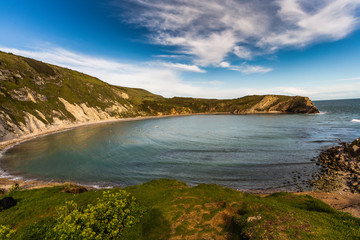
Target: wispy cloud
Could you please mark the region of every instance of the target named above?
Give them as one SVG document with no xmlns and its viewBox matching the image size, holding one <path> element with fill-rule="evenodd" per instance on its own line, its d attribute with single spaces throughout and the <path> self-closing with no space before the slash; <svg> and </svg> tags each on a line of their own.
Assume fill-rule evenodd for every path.
<svg viewBox="0 0 360 240">
<path fill-rule="evenodd" d="M 237 71 L 241 72 L 245 74 L 260 73 L 265 73 L 269 72 L 273 70 L 272 68 L 265 67 L 257 65 L 250 65 L 246 63 L 241 64 L 243 65 L 235 66 L 230 64 L 229 62 L 224 61 L 219 64 L 220 67 L 229 69 L 230 70 Z"/>
<path fill-rule="evenodd" d="M 123 20 L 146 27 L 153 33 L 151 37 L 153 43 L 167 45 L 178 46 L 182 52 L 194 56 L 194 64 L 202 66 L 217 65 L 231 55 L 247 60 L 251 59 L 256 55 L 274 52 L 279 49 L 286 47 L 303 47 L 316 42 L 337 40 L 345 37 L 359 27 L 359 20 L 357 11 L 360 5 L 360 0 L 324 0 L 320 1 L 304 0 L 271 0 L 267 1 L 223 0 L 174 0 L 170 1 L 160 0 L 131 0 L 127 15 L 122 15 Z M 124 7 L 123 2 L 114 1 L 120 7 Z"/>
<path fill-rule="evenodd" d="M 340 79 L 340 81 L 360 81 L 360 77 L 353 77 L 355 78 L 350 78 Z"/>
<path fill-rule="evenodd" d="M 360 81 L 349 84 L 329 85 L 325 88 L 321 86 L 316 87 L 312 86 L 304 87 L 278 86 L 267 88 L 234 87 L 229 85 L 224 82 L 216 80 L 209 81 L 187 82 L 182 79 L 178 69 L 165 66 L 157 62 L 153 63 L 138 63 L 130 64 L 119 61 L 111 60 L 77 53 L 66 50 L 62 48 L 44 48 L 32 50 L 25 50 L 0 47 L 1 51 L 8 52 L 36 59 L 82 72 L 94 76 L 111 84 L 130 87 L 142 88 L 167 97 L 180 96 L 210 98 L 235 98 L 247 95 L 260 94 L 274 94 L 297 95 L 308 96 L 313 99 L 317 99 L 354 98 L 359 97 Z M 218 66 L 229 68 L 233 67 L 227 62 L 223 62 Z M 259 69 L 250 71 L 261 71 Z"/>
<path fill-rule="evenodd" d="M 202 69 L 195 65 L 190 65 L 178 63 L 166 62 L 162 62 L 164 63 L 159 63 L 162 65 L 166 67 L 172 68 L 174 69 L 178 69 L 184 71 L 196 72 L 201 73 L 205 73 L 206 71 Z"/>
</svg>

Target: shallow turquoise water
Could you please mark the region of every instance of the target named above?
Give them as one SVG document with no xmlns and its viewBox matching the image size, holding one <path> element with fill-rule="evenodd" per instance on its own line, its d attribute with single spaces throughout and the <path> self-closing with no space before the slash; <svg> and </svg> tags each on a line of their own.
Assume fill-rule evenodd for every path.
<svg viewBox="0 0 360 240">
<path fill-rule="evenodd" d="M 20 144 L 3 153 L 1 160 L 1 166 L 6 173 L 27 178 L 49 180 L 75 181 L 84 184 L 106 186 L 126 186 L 140 183 L 159 178 L 174 178 L 191 184 L 206 183 L 214 183 L 239 189 L 280 188 L 289 190 L 308 179 L 319 168 L 310 160 L 317 156 L 321 150 L 337 144 L 339 140 L 350 141 L 360 136 L 360 123 L 351 121 L 360 118 L 360 100 L 314 102 L 323 114 L 309 115 L 209 115 L 187 116 L 124 122 L 85 127 L 42 137 Z"/>
</svg>

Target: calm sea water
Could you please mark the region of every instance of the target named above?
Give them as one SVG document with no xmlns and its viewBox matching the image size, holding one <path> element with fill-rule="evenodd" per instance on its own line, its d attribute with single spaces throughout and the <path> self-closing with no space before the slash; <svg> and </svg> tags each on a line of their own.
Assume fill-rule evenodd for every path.
<svg viewBox="0 0 360 240">
<path fill-rule="evenodd" d="M 360 120 L 360 99 L 354 100 L 321 101 L 315 102 L 322 114 L 302 115 L 209 115 L 187 116 L 124 122 L 85 127 L 42 137 L 17 145 L 3 153 L 0 162 L 0 166 L 6 173 L 31 179 L 71 181 L 83 184 L 105 186 L 128 186 L 160 178 L 172 178 L 184 181 L 191 185 L 201 183 L 214 183 L 239 189 L 258 189 L 277 188 L 291 190 L 311 177 L 319 168 L 311 160 L 328 147 L 338 144 L 339 140 L 350 141 L 360 137 L 360 122 L 352 119 Z"/>
</svg>

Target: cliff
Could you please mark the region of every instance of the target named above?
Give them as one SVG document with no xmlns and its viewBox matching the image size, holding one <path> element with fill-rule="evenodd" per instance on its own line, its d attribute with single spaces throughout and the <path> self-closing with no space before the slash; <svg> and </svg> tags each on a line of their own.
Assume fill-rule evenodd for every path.
<svg viewBox="0 0 360 240">
<path fill-rule="evenodd" d="M 97 122 L 107 120 L 114 120 L 122 118 L 142 116 L 176 115 L 183 114 L 206 113 L 248 114 L 263 113 L 318 113 L 317 109 L 307 97 L 296 97 L 272 95 L 258 96 L 247 96 L 242 98 L 226 100 L 187 98 L 165 98 L 142 89 L 129 88 L 110 85 L 94 77 L 68 69 L 8 53 L 0 52 L 0 142 L 17 138 L 24 136 L 63 128 L 83 123 Z"/>
</svg>

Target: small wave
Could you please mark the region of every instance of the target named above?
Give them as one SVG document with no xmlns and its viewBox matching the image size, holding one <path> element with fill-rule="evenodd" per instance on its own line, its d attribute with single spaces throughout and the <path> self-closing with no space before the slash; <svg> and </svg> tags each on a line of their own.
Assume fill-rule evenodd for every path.
<svg viewBox="0 0 360 240">
<path fill-rule="evenodd" d="M 317 114 L 322 115 L 327 114 L 327 112 L 325 111 L 321 111 Z"/>
<path fill-rule="evenodd" d="M 358 119 L 352 119 L 351 122 L 353 122 L 360 123 L 360 120 Z"/>
<path fill-rule="evenodd" d="M 111 189 L 114 187 L 112 186 L 103 186 L 95 184 L 93 185 L 86 185 L 82 184 L 82 185 L 87 186 L 91 188 L 98 189 Z"/>
<path fill-rule="evenodd" d="M 1 178 L 5 178 L 7 179 L 16 181 L 17 180 L 24 180 L 23 177 L 17 176 L 12 175 L 1 169 L 0 170 L 0 180 Z"/>
</svg>

